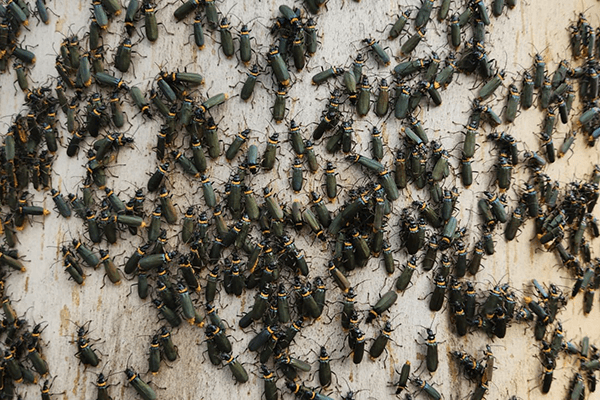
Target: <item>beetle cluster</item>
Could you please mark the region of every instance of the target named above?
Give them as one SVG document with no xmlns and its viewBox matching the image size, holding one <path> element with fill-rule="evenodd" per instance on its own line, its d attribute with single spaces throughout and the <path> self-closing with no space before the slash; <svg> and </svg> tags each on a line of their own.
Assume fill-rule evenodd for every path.
<svg viewBox="0 0 600 400">
<path fill-rule="evenodd" d="M 22 90 L 28 91 L 26 74 L 29 66 L 32 66 L 36 60 L 35 54 L 20 44 L 17 39 L 21 32 L 29 26 L 29 19 L 33 14 L 28 4 L 23 0 L 13 0 L 0 5 L 0 72 L 5 72 L 8 67 L 10 59 L 14 56 L 15 60 L 13 67 L 17 72 L 19 85 Z M 49 20 L 48 10 L 45 4 L 42 0 L 36 1 L 36 15 L 43 23 L 48 24 Z"/>
<path fill-rule="evenodd" d="M 49 371 L 47 362 L 42 355 L 43 344 L 40 336 L 45 327 L 41 324 L 37 324 L 32 327 L 24 317 L 19 317 L 15 311 L 10 299 L 5 292 L 4 279 L 0 283 L 2 295 L 2 307 L 4 315 L 0 328 L 3 339 L 3 347 L 2 372 L 0 378 L 2 386 L 2 393 L 10 397 L 14 395 L 17 384 L 35 384 L 38 380 L 38 376 L 43 377 L 47 376 Z M 16 250 L 3 250 L 3 257 L 8 257 L 20 263 Z M 9 265 L 3 261 L 4 266 Z"/>
</svg>

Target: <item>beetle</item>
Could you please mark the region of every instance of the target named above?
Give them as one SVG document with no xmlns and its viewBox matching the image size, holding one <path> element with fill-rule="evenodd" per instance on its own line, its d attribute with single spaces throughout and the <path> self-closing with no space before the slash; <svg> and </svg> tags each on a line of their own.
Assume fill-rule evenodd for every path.
<svg viewBox="0 0 600 400">
<path fill-rule="evenodd" d="M 156 11 L 154 6 L 149 1 L 145 1 L 142 6 L 142 8 L 144 15 L 144 25 L 146 36 L 150 42 L 155 42 L 158 38 L 158 25 L 156 17 Z"/>
<path fill-rule="evenodd" d="M 426 253 L 423 262 L 423 270 L 427 271 L 432 270 L 436 260 L 436 256 L 438 248 L 438 243 L 436 237 L 431 237 L 428 242 Z"/>
<path fill-rule="evenodd" d="M 159 339 L 166 359 L 170 361 L 174 361 L 177 357 L 177 347 L 173 343 L 170 332 L 164 325 L 159 332 Z"/>
<path fill-rule="evenodd" d="M 583 378 L 579 373 L 576 373 L 576 374 L 571 385 L 571 388 L 569 398 L 570 400 L 574 400 L 583 399 L 585 396 L 585 390 Z"/>
<path fill-rule="evenodd" d="M 370 323 L 376 318 L 391 307 L 396 301 L 398 296 L 396 292 L 392 290 L 384 294 L 376 304 L 372 308 L 369 312 L 369 314 L 366 320 L 367 323 Z"/>
<path fill-rule="evenodd" d="M 429 22 L 433 6 L 434 0 L 423 0 L 420 8 L 415 19 L 415 25 L 417 29 L 422 28 Z"/>
<path fill-rule="evenodd" d="M 374 359 L 379 357 L 383 352 L 387 344 L 390 339 L 390 335 L 392 331 L 391 322 L 387 321 L 382 329 L 380 333 L 373 343 L 369 351 L 369 355 Z"/>
<path fill-rule="evenodd" d="M 121 11 L 121 7 L 120 3 L 116 0 L 102 0 L 102 4 L 108 14 L 111 14 L 116 16 L 120 15 Z"/>
<path fill-rule="evenodd" d="M 483 256 L 484 252 L 483 243 L 482 241 L 478 241 L 475 246 L 474 250 L 473 255 L 468 265 L 468 270 L 471 275 L 475 275 L 479 270 Z"/>
<path fill-rule="evenodd" d="M 189 292 L 186 286 L 181 282 L 179 282 L 176 287 L 179 299 L 179 303 L 181 304 L 182 314 L 184 317 L 190 324 L 195 323 L 199 323 L 199 321 L 195 321 L 196 314 L 195 309 L 191 300 Z"/>
<path fill-rule="evenodd" d="M 247 74 L 247 78 L 242 88 L 240 96 L 245 101 L 249 99 L 252 95 L 258 77 L 260 73 L 256 64 L 255 63 Z"/>
<path fill-rule="evenodd" d="M 392 71 L 392 72 L 396 77 L 401 79 L 406 77 L 412 74 L 428 67 L 430 61 L 427 59 L 417 59 L 415 60 L 402 62 L 396 65 Z"/>
<path fill-rule="evenodd" d="M 434 400 L 439 400 L 442 398 L 441 397 L 440 393 L 427 382 L 422 380 L 418 378 L 415 378 L 411 380 L 415 384 L 423 391 L 428 394 L 431 399 Z"/>
<path fill-rule="evenodd" d="M 96 268 L 100 262 L 96 255 L 92 251 L 86 247 L 77 239 L 73 239 L 72 243 L 78 255 L 80 255 L 84 261 L 89 267 Z"/>
<path fill-rule="evenodd" d="M 128 367 L 125 371 L 128 380 L 134 388 L 139 395 L 145 400 L 156 400 L 157 396 L 153 389 L 145 382 L 138 375 L 132 368 Z"/>
<path fill-rule="evenodd" d="M 237 134 L 233 141 L 226 151 L 226 160 L 231 161 L 236 155 L 243 143 L 245 143 L 250 133 L 250 129 L 246 129 Z"/>
<path fill-rule="evenodd" d="M 294 120 L 290 120 L 289 132 L 290 140 L 294 151 L 298 157 L 302 157 L 305 152 L 305 147 L 303 139 L 301 134 L 300 127 Z"/>
<path fill-rule="evenodd" d="M 209 26 L 213 29 L 217 28 L 219 24 L 218 17 L 218 12 L 215 4 L 215 0 L 204 0 L 203 2 L 204 10 Z"/>
<path fill-rule="evenodd" d="M 280 84 L 284 86 L 288 86 L 290 82 L 290 76 L 284 61 L 277 47 L 274 46 L 270 48 L 268 55 L 269 64 L 271 65 L 274 74 L 277 80 Z M 314 77 L 313 80 L 314 83 Z"/>
<path fill-rule="evenodd" d="M 159 253 L 155 254 L 146 255 L 145 257 L 141 258 L 138 264 L 140 268 L 147 271 L 153 269 L 158 268 L 165 264 L 169 262 L 175 257 L 177 253 L 172 251 L 172 252 Z"/>
<path fill-rule="evenodd" d="M 318 44 L 317 37 L 316 21 L 312 18 L 309 18 L 306 23 L 304 27 L 306 49 L 310 57 L 316 53 Z"/>
<path fill-rule="evenodd" d="M 165 79 L 166 73 L 161 72 L 161 73 L 156 79 L 157 84 L 161 92 L 170 103 L 174 103 L 177 99 L 177 96 L 173 88 L 169 82 Z M 168 114 L 163 111 L 162 114 L 164 115 Z M 187 123 L 183 123 L 181 124 L 187 125 Z"/>
<path fill-rule="evenodd" d="M 223 17 L 219 25 L 219 29 L 221 42 L 221 48 L 223 53 L 226 57 L 231 58 L 234 54 L 234 47 L 232 35 L 228 19 L 225 17 Z"/>
<path fill-rule="evenodd" d="M 328 396 L 318 393 L 304 386 L 299 385 L 291 381 L 287 381 L 286 386 L 295 394 L 297 398 L 305 398 L 317 400 L 332 400 L 332 398 Z"/>
<path fill-rule="evenodd" d="M 148 251 L 150 247 L 150 244 L 144 244 L 136 249 L 134 253 L 127 261 L 124 268 L 124 273 L 129 274 L 135 272 L 138 264 L 141 259 Z"/>
<path fill-rule="evenodd" d="M 125 38 L 118 47 L 115 57 L 115 68 L 122 72 L 127 72 L 131 64 L 131 60 L 132 46 L 131 40 L 129 38 Z"/>
<path fill-rule="evenodd" d="M 344 73 L 344 69 L 342 68 L 331 67 L 331 68 L 325 70 L 316 74 L 312 77 L 312 83 L 315 85 L 319 85 L 323 83 L 327 80 L 333 77 L 342 75 Z"/>
<path fill-rule="evenodd" d="M 260 368 L 264 382 L 265 388 L 264 386 L 264 391 L 266 400 L 277 400 L 278 398 L 277 390 L 276 381 L 274 373 L 267 368 L 263 363 Z"/>
<path fill-rule="evenodd" d="M 459 47 L 461 43 L 461 26 L 459 20 L 459 15 L 456 13 L 451 16 L 449 23 L 450 31 L 449 40 L 450 38 L 450 43 L 455 49 Z"/>
<path fill-rule="evenodd" d="M 159 165 L 154 173 L 148 181 L 147 187 L 149 192 L 154 192 L 158 190 L 162 183 L 169 169 L 169 163 L 168 162 Z"/>
<path fill-rule="evenodd" d="M 467 188 L 473 184 L 473 169 L 471 165 L 473 161 L 472 157 L 466 157 L 463 152 L 463 157 L 460 162 L 461 167 L 461 171 L 460 175 L 463 186 Z"/>
<path fill-rule="evenodd" d="M 484 100 L 491 96 L 495 91 L 499 87 L 503 84 L 503 82 L 505 75 L 505 71 L 501 70 L 494 75 L 479 91 L 479 98 Z"/>
<path fill-rule="evenodd" d="M 108 17 L 106 11 L 103 6 L 102 1 L 98 0 L 93 0 L 92 4 L 94 16 L 97 23 L 103 31 L 107 28 L 108 24 Z"/>
<path fill-rule="evenodd" d="M 306 46 L 304 40 L 304 35 L 302 31 L 298 31 L 294 37 L 292 44 L 292 54 L 295 67 L 297 71 L 301 71 L 304 67 L 306 62 L 305 59 Z"/>
<path fill-rule="evenodd" d="M 135 29 L 134 24 L 136 16 L 141 6 L 139 0 L 130 0 L 127 7 L 125 17 L 125 27 L 127 32 L 129 36 L 133 36 L 132 35 Z"/>
<path fill-rule="evenodd" d="M 559 148 L 557 155 L 559 159 L 560 158 L 564 156 L 566 152 L 570 149 L 576 138 L 577 131 L 573 131 L 568 133 L 567 134 L 563 142 Z"/>
<path fill-rule="evenodd" d="M 199 50 L 203 50 L 205 44 L 204 31 L 202 25 L 202 18 L 200 13 L 197 13 L 194 18 L 193 27 L 194 44 L 195 43 Z M 196 0 L 191 0 L 194 1 Z"/>
<path fill-rule="evenodd" d="M 102 262 L 105 268 L 105 272 L 108 277 L 113 284 L 119 285 L 121 282 L 121 277 L 119 272 L 114 263 L 110 257 L 107 250 L 99 249 L 100 258 L 100 262 Z"/>
<path fill-rule="evenodd" d="M 244 383 L 248 381 L 248 375 L 242 364 L 230 353 L 221 353 L 221 357 L 229 368 L 233 375 L 236 381 L 240 383 Z"/>
<path fill-rule="evenodd" d="M 375 105 L 375 111 L 376 115 L 380 117 L 384 117 L 387 113 L 389 109 L 389 88 L 386 78 L 381 78 L 379 86 L 379 93 L 376 100 Z"/>
<path fill-rule="evenodd" d="M 272 114 L 273 118 L 277 123 L 281 123 L 285 116 L 287 95 L 287 91 L 286 87 L 280 84 L 278 89 L 276 92 L 275 102 L 273 108 Z"/>
<path fill-rule="evenodd" d="M 509 241 L 514 239 L 519 228 L 523 221 L 523 209 L 522 205 L 518 205 L 513 212 L 505 228 L 505 238 Z"/>
<path fill-rule="evenodd" d="M 552 138 L 551 136 L 544 132 L 541 134 L 542 144 L 546 151 L 546 159 L 547 159 L 549 163 L 554 163 L 556 159 L 556 154 L 555 149 Z"/>
<path fill-rule="evenodd" d="M 68 203 L 60 192 L 55 189 L 51 189 L 51 192 L 52 198 L 60 214 L 65 218 L 69 218 L 71 215 L 71 210 Z"/>
<path fill-rule="evenodd" d="M 406 41 L 401 47 L 401 55 L 405 56 L 409 55 L 417 46 L 425 36 L 427 29 L 424 27 L 421 28 L 417 28 L 417 32 Z M 425 2 L 430 2 L 433 0 L 425 0 Z"/>
<path fill-rule="evenodd" d="M 434 280 L 435 288 L 433 292 L 430 300 L 429 307 L 431 311 L 437 311 L 441 310 L 444 301 L 445 293 L 447 285 L 446 279 L 441 273 L 437 273 Z"/>
<path fill-rule="evenodd" d="M 75 265 L 70 261 L 66 259 L 65 258 L 64 263 L 65 271 L 69 274 L 74 281 L 80 285 L 84 284 L 85 276 L 82 272 L 77 269 Z"/>
<path fill-rule="evenodd" d="M 409 10 L 401 13 L 396 21 L 392 26 L 389 33 L 389 38 L 391 39 L 395 39 L 401 34 L 409 19 L 411 14 L 411 10 Z"/>
<path fill-rule="evenodd" d="M 436 372 L 438 365 L 438 353 L 437 348 L 438 344 L 436 341 L 436 336 L 432 330 L 428 328 L 427 331 L 427 337 L 426 344 L 427 348 L 426 355 L 426 362 L 427 368 L 429 372 Z"/>
<path fill-rule="evenodd" d="M 507 104 L 505 114 L 505 121 L 510 123 L 514 121 L 516 117 L 517 109 L 519 103 L 523 103 L 520 96 L 519 92 L 517 88 L 513 83 L 509 87 L 509 93 L 507 99 Z"/>
<path fill-rule="evenodd" d="M 343 79 L 344 85 L 349 96 L 355 97 L 356 96 L 357 88 L 357 79 L 355 75 L 352 70 L 346 70 L 343 74 Z"/>
<path fill-rule="evenodd" d="M 150 346 L 149 357 L 149 370 L 153 375 L 159 372 L 161 357 L 160 344 L 158 335 L 154 335 L 151 342 Z"/>
<path fill-rule="evenodd" d="M 150 111 L 149 104 L 146 100 L 140 88 L 136 86 L 132 86 L 129 93 L 133 102 L 137 106 L 141 113 L 151 119 L 152 115 Z"/>
<path fill-rule="evenodd" d="M 356 327 L 351 329 L 348 337 L 351 343 L 352 355 L 352 359 L 354 364 L 361 364 L 364 355 L 365 337 L 365 333 Z"/>
<path fill-rule="evenodd" d="M 554 129 L 556 119 L 556 115 L 555 108 L 553 107 L 548 107 L 546 111 L 546 114 L 544 118 L 542 130 L 546 135 L 551 136 Z"/>
<path fill-rule="evenodd" d="M 552 88 L 555 89 L 565 80 L 569 67 L 568 61 L 564 59 L 562 60 L 561 60 L 557 69 L 553 75 L 551 83 Z"/>
<path fill-rule="evenodd" d="M 544 394 L 548 393 L 551 387 L 552 382 L 553 378 L 553 372 L 555 368 L 555 364 L 553 359 L 550 358 L 545 360 L 545 362 L 543 365 L 543 371 L 542 386 L 541 390 Z"/>
<path fill-rule="evenodd" d="M 19 86 L 20 89 L 25 92 L 29 91 L 29 84 L 27 76 L 27 71 L 24 66 L 22 62 L 18 61 L 13 64 L 13 68 L 16 72 L 17 76 L 17 82 Z"/>
<path fill-rule="evenodd" d="M 409 113 L 412 113 L 416 111 L 416 109 L 423 98 L 426 92 L 427 91 L 424 83 L 419 82 L 419 84 L 413 88 L 409 101 L 408 108 Z"/>
<path fill-rule="evenodd" d="M 6 367 L 7 375 L 15 381 L 22 382 L 24 378 L 23 370 L 19 363 L 15 358 L 15 353 L 7 349 L 4 353 L 4 362 Z"/>
<path fill-rule="evenodd" d="M 77 341 L 78 349 L 78 357 L 82 363 L 86 365 L 90 365 L 94 367 L 98 365 L 100 361 L 94 349 L 90 345 L 88 340 L 84 337 L 80 337 Z M 5 358 L 6 361 L 6 355 Z"/>
<path fill-rule="evenodd" d="M 364 74 L 358 89 L 358 95 L 356 104 L 357 110 L 357 114 L 362 117 L 368 114 L 370 106 L 371 87 L 368 81 L 368 79 Z"/>
<path fill-rule="evenodd" d="M 380 63 L 386 66 L 390 64 L 390 57 L 381 46 L 378 41 L 372 38 L 368 38 L 363 40 L 364 43 L 369 46 L 370 50 L 374 53 L 379 63 Z M 357 81 L 360 77 L 356 77 Z M 428 0 L 431 1 L 433 0 Z"/>
<path fill-rule="evenodd" d="M 194 10 L 198 8 L 202 1 L 198 0 L 187 0 L 187 1 L 178 7 L 174 12 L 174 17 L 179 21 L 183 19 L 188 15 L 192 13 Z"/>
<path fill-rule="evenodd" d="M 552 95 L 552 88 L 550 79 L 546 76 L 544 78 L 539 98 L 539 106 L 543 109 L 547 109 L 550 104 L 551 99 Z"/>
<path fill-rule="evenodd" d="M 442 239 L 439 244 L 441 250 L 447 249 L 453 243 L 455 232 L 456 234 L 457 226 L 458 222 L 454 216 L 451 216 L 446 222 L 442 234 Z"/>
</svg>

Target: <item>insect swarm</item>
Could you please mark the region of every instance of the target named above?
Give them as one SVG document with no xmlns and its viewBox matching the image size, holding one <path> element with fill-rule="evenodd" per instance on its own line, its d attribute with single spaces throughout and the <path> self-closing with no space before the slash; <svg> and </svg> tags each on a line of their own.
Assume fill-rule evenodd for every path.
<svg viewBox="0 0 600 400">
<path fill-rule="evenodd" d="M 352 391 L 377 388 L 380 398 L 397 389 L 386 387 L 386 373 L 399 348 L 414 338 L 416 325 L 430 325 L 429 307 L 451 315 L 452 326 L 439 325 L 440 336 L 449 341 L 455 332 L 475 341 L 491 336 L 514 352 L 501 338 L 504 330 L 530 349 L 536 344 L 535 333 L 550 344 L 558 321 L 564 325 L 564 342 L 575 342 L 587 334 L 599 308 L 586 306 L 596 288 L 593 219 L 598 189 L 587 161 L 597 162 L 592 144 L 598 134 L 595 24 L 569 11 L 584 5 L 550 4 L 540 11 L 527 4 L 506 1 L 500 13 L 499 2 L 435 3 L 421 0 L 399 10 L 350 1 L 336 5 L 314 0 L 300 4 L 239 4 L 234 8 L 215 1 L 123 2 L 126 24 L 112 1 L 87 2 L 81 21 L 70 20 L 61 1 L 47 3 L 74 31 L 51 59 L 35 46 L 53 34 L 40 24 L 15 0 L 0 7 L 0 64 L 5 62 L 2 136 L 0 156 L 0 198 L 4 246 L 0 260 L 4 270 L 28 269 L 5 277 L 12 308 L 1 334 L 17 338 L 5 346 L 26 369 L 32 369 L 19 342 L 23 312 L 50 319 L 52 310 L 101 322 L 100 366 L 120 364 L 148 384 L 142 353 L 136 349 L 131 366 L 111 339 L 157 332 L 162 325 L 180 326 L 169 333 L 179 352 L 148 386 L 160 397 L 194 396 L 186 370 L 196 338 L 202 352 L 223 369 L 201 362 L 200 386 L 211 379 L 233 394 L 274 396 L 285 385 L 282 376 L 295 380 L 297 396 L 340 398 L 337 386 L 321 390 L 304 363 L 309 361 L 307 339 L 327 335 L 332 373 L 349 376 L 348 352 L 338 338 L 341 318 L 375 356 L 384 346 L 389 356 L 360 362 L 369 381 L 354 374 Z M 497 369 L 492 381 L 451 380 L 443 368 L 453 361 L 441 350 L 434 378 L 417 369 L 404 381 L 405 392 L 447 393 L 450 383 L 463 395 L 495 397 L 514 372 L 506 370 L 507 353 L 499 348 L 494 353 Z M 510 6 L 527 15 L 539 15 L 556 34 L 549 49 L 533 49 L 538 34 L 506 37 L 494 26 L 505 23 L 516 33 L 523 29 Z M 87 76 L 85 53 L 103 44 L 105 61 L 112 60 L 126 32 L 138 53 L 123 73 L 108 62 Z M 233 347 L 217 351 L 194 332 L 205 318 L 203 303 L 209 299 L 225 322 L 219 328 Z M 541 125 L 548 106 L 538 115 L 522 85 L 536 77 L 535 52 L 546 65 L 539 88 L 531 89 L 554 109 L 554 124 Z M 521 396 L 544 379 L 539 360 L 517 353 L 523 377 L 514 392 Z M 532 278 L 574 295 L 572 311 L 559 300 L 535 297 L 522 283 Z M 101 285 L 105 269 L 116 279 L 119 269 L 137 284 L 139 296 L 127 296 L 128 286 Z M 271 332 L 256 355 L 240 352 L 240 340 L 269 328 Z M 28 69 L 27 91 L 12 88 L 14 56 Z M 240 68 L 249 56 L 237 52 L 244 23 L 253 28 L 249 68 Z M 72 260 L 54 256 L 59 231 L 79 243 L 71 246 Z M 483 306 L 491 293 L 485 281 L 498 279 L 510 270 L 511 287 L 498 286 L 495 304 Z M 244 86 L 238 100 L 229 85 L 252 78 L 254 63 L 265 88 Z M 386 346 L 373 345 L 386 323 L 403 314 L 402 326 L 391 331 Z M 50 377 L 75 366 L 49 356 L 41 346 Z M 537 138 L 543 130 L 559 152 L 552 164 Z M 489 200 L 491 216 L 485 233 L 480 227 L 478 200 Z M 95 390 L 95 386 L 60 382 L 60 375 L 52 390 Z M 170 31 L 180 29 L 187 34 L 170 37 L 161 33 L 151 45 L 159 21 Z M 386 39 L 400 14 L 408 19 L 394 41 Z M 136 138 L 133 146 L 106 145 L 122 135 Z M 476 354 L 482 347 L 457 337 L 465 353 Z M 558 351 L 557 360 L 579 369 L 574 356 Z M 506 83 L 487 86 L 504 63 Z M 355 316 L 340 314 L 352 291 Z M 253 134 L 236 142 L 244 117 Z M 458 53 L 452 57 L 449 40 L 458 26 Z M 88 33 L 91 14 L 107 29 Z M 33 215 L 33 206 L 52 210 L 45 219 Z M 350 25 L 338 36 L 332 18 Z M 146 203 L 128 202 L 140 187 Z M 145 150 L 156 147 L 158 160 L 144 158 Z M 414 352 L 407 347 L 403 356 L 417 366 Z M 565 382 L 554 382 L 551 391 L 569 390 Z M 273 53 L 270 66 L 265 53 L 274 46 L 282 62 Z M 202 42 L 186 37 L 202 28 Z M 345 86 L 356 82 L 356 102 Z M 14 33 L 29 20 L 27 36 Z M 577 101 L 567 111 L 569 88 Z M 280 131 L 268 126 L 271 119 L 282 122 Z M 142 399 L 153 396 L 140 382 Z M 53 308 L 41 308 L 37 292 Z M 471 110 L 470 102 L 481 95 L 484 100 Z M 590 313 L 573 316 L 581 304 Z M 224 17 L 232 42 L 220 26 Z M 457 136 L 451 122 L 465 126 Z M 127 382 L 122 372 L 109 380 Z M 573 60 L 568 44 L 580 49 Z M 163 76 L 155 67 L 169 62 Z M 54 264 L 72 272 L 56 274 Z M 52 334 L 52 346 L 65 341 Z M 418 300 L 436 289 L 433 299 Z M 64 197 L 52 200 L 52 188 Z M 265 380 L 253 386 L 254 374 Z M 589 370 L 579 372 L 586 384 Z M 561 27 L 574 26 L 572 36 Z M 517 71 L 511 61 L 525 65 Z M 372 48 L 362 48 L 367 37 Z M 133 99 L 126 87 L 135 87 Z M 108 200 L 104 188 L 114 191 Z M 55 90 L 57 75 L 63 83 Z"/>
</svg>

